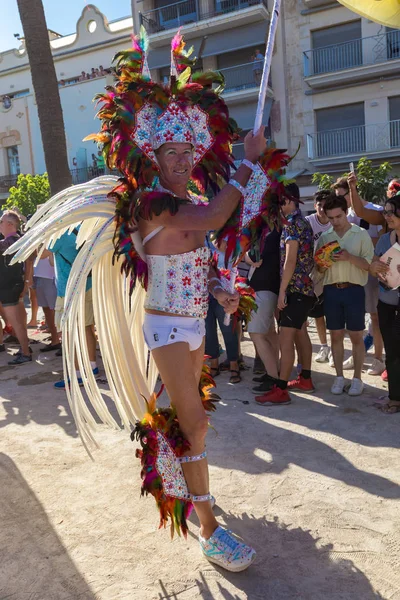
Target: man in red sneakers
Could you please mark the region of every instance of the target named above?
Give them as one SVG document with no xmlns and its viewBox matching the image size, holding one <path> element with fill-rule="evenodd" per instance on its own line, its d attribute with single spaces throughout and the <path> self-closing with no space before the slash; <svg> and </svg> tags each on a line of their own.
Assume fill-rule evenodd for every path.
<svg viewBox="0 0 400 600">
<path fill-rule="evenodd" d="M 270 379 L 270 389 L 261 396 L 256 396 L 256 403 L 263 405 L 281 405 L 290 403 L 289 390 L 296 390 L 308 392 L 314 391 L 311 375 L 312 346 L 306 328 L 307 317 L 315 302 L 312 279 L 309 277 L 313 267 L 313 232 L 309 223 L 301 214 L 299 207 L 299 187 L 295 184 L 291 184 L 286 187 L 287 197 L 281 210 L 284 221 L 281 238 L 281 280 L 277 306 L 280 312 L 279 319 L 279 338 L 281 357 L 279 379 Z M 302 346 L 302 372 L 295 381 L 289 381 L 295 358 L 295 343 L 296 339 Z"/>
</svg>

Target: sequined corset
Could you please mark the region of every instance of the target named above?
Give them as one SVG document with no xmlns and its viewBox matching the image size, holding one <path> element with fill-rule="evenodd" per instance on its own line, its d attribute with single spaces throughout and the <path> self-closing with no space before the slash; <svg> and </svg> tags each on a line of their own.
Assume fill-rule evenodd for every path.
<svg viewBox="0 0 400 600">
<path fill-rule="evenodd" d="M 204 246 L 190 252 L 181 254 L 161 256 L 155 255 L 147 255 L 147 260 L 149 281 L 145 305 L 146 309 L 156 310 L 190 317 L 205 318 L 208 310 L 208 274 L 210 262 L 210 250 Z"/>
</svg>

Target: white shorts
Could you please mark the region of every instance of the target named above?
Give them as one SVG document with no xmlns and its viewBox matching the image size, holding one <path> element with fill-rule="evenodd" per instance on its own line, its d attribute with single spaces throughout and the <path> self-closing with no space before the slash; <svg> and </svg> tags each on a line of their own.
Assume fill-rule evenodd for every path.
<svg viewBox="0 0 400 600">
<path fill-rule="evenodd" d="M 274 314 L 276 309 L 278 296 L 271 291 L 257 291 L 255 300 L 259 310 L 251 312 L 251 320 L 249 321 L 247 329 L 249 333 L 267 334 L 274 322 Z"/>
<path fill-rule="evenodd" d="M 191 317 L 156 315 L 145 313 L 143 328 L 144 339 L 150 351 L 160 347 L 170 345 L 179 342 L 184 342 L 189 344 L 189 350 L 194 351 L 201 347 L 205 333 L 205 320 Z"/>
</svg>

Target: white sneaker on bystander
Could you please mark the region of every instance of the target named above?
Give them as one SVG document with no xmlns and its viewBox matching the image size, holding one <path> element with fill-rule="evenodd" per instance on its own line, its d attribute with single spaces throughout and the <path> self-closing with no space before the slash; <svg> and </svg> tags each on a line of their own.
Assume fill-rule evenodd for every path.
<svg viewBox="0 0 400 600">
<path fill-rule="evenodd" d="M 374 358 L 371 366 L 367 371 L 368 374 L 374 376 L 378 376 L 382 374 L 384 372 L 385 368 L 385 364 L 381 361 L 378 359 Z"/>
<path fill-rule="evenodd" d="M 348 390 L 348 394 L 351 396 L 358 396 L 362 394 L 364 390 L 364 384 L 361 380 L 357 378 L 353 378 L 349 389 Z"/>
<path fill-rule="evenodd" d="M 353 356 L 351 356 L 346 360 L 344 361 L 343 365 L 343 369 L 346 370 L 352 370 L 354 369 L 354 365 Z"/>
<path fill-rule="evenodd" d="M 322 345 L 315 359 L 316 363 L 323 363 L 328 362 L 330 354 L 330 351 L 328 346 L 326 345 Z"/>
<path fill-rule="evenodd" d="M 336 377 L 333 384 L 331 388 L 331 393 L 337 395 L 339 395 L 343 393 L 346 383 L 345 377 L 339 376 L 337 377 Z"/>
</svg>

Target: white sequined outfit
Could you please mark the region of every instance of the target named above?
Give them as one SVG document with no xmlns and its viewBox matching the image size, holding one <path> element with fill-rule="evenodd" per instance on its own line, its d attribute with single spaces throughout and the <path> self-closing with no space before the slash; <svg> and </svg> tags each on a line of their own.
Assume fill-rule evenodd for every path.
<svg viewBox="0 0 400 600">
<path fill-rule="evenodd" d="M 206 247 L 200 247 L 193 251 L 181 254 L 161 256 L 155 255 L 146 255 L 147 260 L 149 280 L 145 305 L 145 309 L 156 310 L 178 315 L 205 319 L 208 309 L 208 275 L 210 263 L 210 250 Z"/>
</svg>

